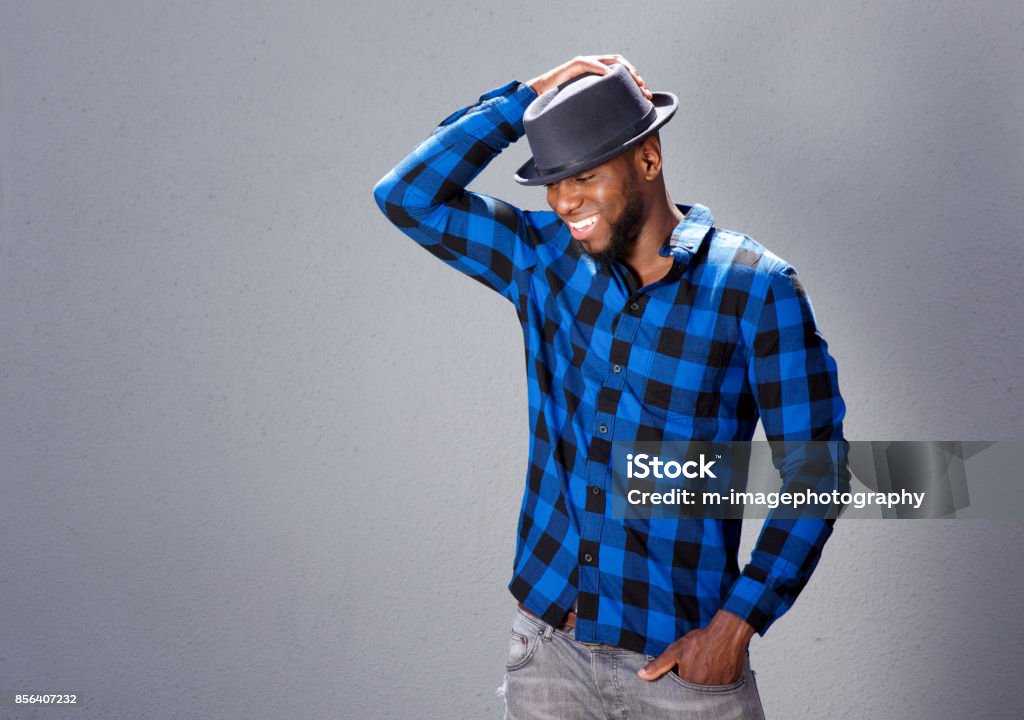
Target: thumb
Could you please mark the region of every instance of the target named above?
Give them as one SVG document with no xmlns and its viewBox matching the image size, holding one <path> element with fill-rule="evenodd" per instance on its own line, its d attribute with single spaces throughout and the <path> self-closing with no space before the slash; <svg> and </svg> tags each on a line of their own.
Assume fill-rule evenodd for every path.
<svg viewBox="0 0 1024 720">
<path fill-rule="evenodd" d="M 677 660 L 666 652 L 660 655 L 645 666 L 638 672 L 638 676 L 642 679 L 647 680 L 654 680 L 662 676 L 677 664 Z"/>
</svg>

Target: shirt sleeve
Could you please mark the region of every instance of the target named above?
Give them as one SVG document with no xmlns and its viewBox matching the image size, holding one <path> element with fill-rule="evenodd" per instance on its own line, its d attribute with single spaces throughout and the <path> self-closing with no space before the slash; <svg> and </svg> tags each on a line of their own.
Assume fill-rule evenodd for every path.
<svg viewBox="0 0 1024 720">
<path fill-rule="evenodd" d="M 376 184 L 374 194 L 377 205 L 392 223 L 439 259 L 514 301 L 522 275 L 535 265 L 534 245 L 524 212 L 500 200 L 465 190 L 467 186 L 499 152 L 524 134 L 523 119 L 526 108 L 537 95 L 527 84 L 514 81 L 481 96 L 477 102 L 450 115 L 415 149 Z"/>
<path fill-rule="evenodd" d="M 838 388 L 837 367 L 816 324 L 811 304 L 792 266 L 773 271 L 758 322 L 747 372 L 759 409 L 765 433 L 772 446 L 773 460 L 783 479 L 782 491 L 845 492 L 849 490 L 848 445 L 843 437 L 842 422 L 846 409 Z M 769 626 L 790 608 L 812 574 L 833 527 L 835 506 L 798 515 L 791 509 L 774 509 L 768 514 L 749 562 L 732 588 L 723 608 L 749 622 L 762 637 Z"/>
</svg>

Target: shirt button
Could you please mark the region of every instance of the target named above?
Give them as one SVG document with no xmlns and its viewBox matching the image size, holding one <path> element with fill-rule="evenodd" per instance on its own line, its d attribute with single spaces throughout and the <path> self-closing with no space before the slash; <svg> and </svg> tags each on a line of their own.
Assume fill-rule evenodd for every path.
<svg viewBox="0 0 1024 720">
<path fill-rule="evenodd" d="M 593 495 L 599 495 L 601 491 L 600 487 L 596 486 L 591 486 L 591 491 Z"/>
<path fill-rule="evenodd" d="M 607 433 L 608 429 L 608 428 L 605 424 L 601 424 L 598 428 L 599 432 L 603 434 Z"/>
<path fill-rule="evenodd" d="M 694 247 L 694 245 L 691 241 L 690 243 L 686 243 L 684 247 L 687 249 L 692 250 Z"/>
<path fill-rule="evenodd" d="M 586 563 L 590 563 L 594 560 L 591 554 L 587 553 L 588 554 L 585 554 L 583 559 Z"/>
<path fill-rule="evenodd" d="M 615 364 L 612 369 L 614 373 L 618 374 L 619 373 L 620 373 L 622 369 L 620 365 L 619 364 Z"/>
<path fill-rule="evenodd" d="M 632 302 L 630 306 L 630 310 L 635 312 L 635 311 L 639 310 L 639 303 L 635 302 Z"/>
</svg>

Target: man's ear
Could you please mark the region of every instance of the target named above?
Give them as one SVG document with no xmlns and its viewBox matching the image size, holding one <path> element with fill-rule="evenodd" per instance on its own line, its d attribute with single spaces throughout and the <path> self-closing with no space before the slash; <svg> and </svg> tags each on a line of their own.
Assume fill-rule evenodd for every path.
<svg viewBox="0 0 1024 720">
<path fill-rule="evenodd" d="M 659 133 L 655 132 L 643 140 L 636 148 L 634 158 L 638 172 L 645 180 L 653 180 L 660 174 L 662 167 L 662 159 Z"/>
</svg>

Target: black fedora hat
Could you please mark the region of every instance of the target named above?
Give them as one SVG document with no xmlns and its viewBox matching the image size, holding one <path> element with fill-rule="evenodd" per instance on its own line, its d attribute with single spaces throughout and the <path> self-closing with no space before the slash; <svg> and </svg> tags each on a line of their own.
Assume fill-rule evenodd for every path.
<svg viewBox="0 0 1024 720">
<path fill-rule="evenodd" d="M 678 98 L 672 93 L 655 92 L 648 101 L 624 64 L 615 63 L 607 74 L 587 73 L 542 94 L 529 105 L 524 116 L 524 126 L 533 157 L 516 172 L 514 179 L 522 185 L 542 185 L 562 179 L 606 162 L 651 134 L 671 119 L 678 107 Z"/>
</svg>

